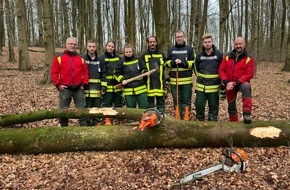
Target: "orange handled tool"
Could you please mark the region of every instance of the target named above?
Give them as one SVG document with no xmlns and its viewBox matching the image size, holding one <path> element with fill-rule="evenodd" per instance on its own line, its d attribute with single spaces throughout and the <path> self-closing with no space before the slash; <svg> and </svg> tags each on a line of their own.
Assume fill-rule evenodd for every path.
<svg viewBox="0 0 290 190">
<path fill-rule="evenodd" d="M 175 111 L 176 119 L 180 119 L 179 104 L 179 96 L 178 81 L 178 65 L 177 63 L 176 74 L 176 104 Z"/>
</svg>

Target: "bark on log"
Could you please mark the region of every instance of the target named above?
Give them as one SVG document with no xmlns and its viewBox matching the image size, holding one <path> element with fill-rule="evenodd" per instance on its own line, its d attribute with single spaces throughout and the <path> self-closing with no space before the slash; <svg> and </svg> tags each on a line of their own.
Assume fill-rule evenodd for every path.
<svg viewBox="0 0 290 190">
<path fill-rule="evenodd" d="M 143 131 L 139 131 L 138 126 L 116 126 L 84 127 L 42 127 L 34 129 L 0 129 L 0 153 L 20 153 L 25 154 L 48 153 L 53 153 L 75 151 L 101 151 L 126 150 L 156 148 L 184 148 L 207 147 L 227 147 L 231 146 L 231 140 L 234 147 L 279 146 L 290 146 L 290 121 L 255 121 L 247 125 L 241 122 L 210 122 L 206 123 L 202 122 L 188 122 L 177 120 L 166 115 L 162 122 L 157 126 L 152 128 L 148 128 Z M 135 120 L 139 120 L 144 110 L 127 109 L 121 108 L 123 112 L 118 112 L 123 119 L 130 115 L 135 116 Z M 82 111 L 60 111 L 62 116 L 73 117 L 81 117 L 87 114 L 81 113 Z M 99 113 L 94 115 L 96 117 Z M 117 117 L 118 114 L 113 116 Z"/>
<path fill-rule="evenodd" d="M 134 120 L 139 121 L 144 110 L 139 109 L 127 108 L 91 108 L 87 109 L 72 109 L 64 110 L 58 109 L 46 110 L 24 113 L 18 114 L 4 115 L 0 115 L 0 126 L 3 127 L 7 127 L 12 126 L 16 124 L 21 124 L 26 123 L 43 120 L 44 119 L 64 118 L 73 118 L 92 117 L 101 118 L 108 117 L 122 119 L 130 119 Z"/>
</svg>

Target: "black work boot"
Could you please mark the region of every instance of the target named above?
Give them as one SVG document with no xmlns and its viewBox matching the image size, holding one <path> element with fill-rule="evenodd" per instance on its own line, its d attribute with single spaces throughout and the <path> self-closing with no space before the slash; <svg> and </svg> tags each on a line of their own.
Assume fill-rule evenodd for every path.
<svg viewBox="0 0 290 190">
<path fill-rule="evenodd" d="M 251 115 L 243 115 L 244 121 L 244 123 L 249 124 L 251 123 Z"/>
</svg>

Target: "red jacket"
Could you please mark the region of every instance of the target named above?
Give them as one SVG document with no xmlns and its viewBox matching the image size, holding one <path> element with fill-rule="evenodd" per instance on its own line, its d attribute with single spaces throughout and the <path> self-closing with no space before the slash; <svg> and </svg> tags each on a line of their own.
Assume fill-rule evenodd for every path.
<svg viewBox="0 0 290 190">
<path fill-rule="evenodd" d="M 57 88 L 60 84 L 73 87 L 77 87 L 88 84 L 89 77 L 88 74 L 88 69 L 86 64 L 83 58 L 76 53 L 72 55 L 67 51 L 65 50 L 64 52 L 54 57 L 52 64 L 51 73 L 51 77 L 54 84 Z"/>
<path fill-rule="evenodd" d="M 253 78 L 254 72 L 254 58 L 249 56 L 245 50 L 239 57 L 236 57 L 236 55 L 234 51 L 228 55 L 223 57 L 222 63 L 221 64 L 219 68 L 219 74 L 220 78 L 224 85 L 225 85 L 229 82 L 234 82 L 238 85 L 244 82 L 251 82 L 249 81 Z"/>
</svg>

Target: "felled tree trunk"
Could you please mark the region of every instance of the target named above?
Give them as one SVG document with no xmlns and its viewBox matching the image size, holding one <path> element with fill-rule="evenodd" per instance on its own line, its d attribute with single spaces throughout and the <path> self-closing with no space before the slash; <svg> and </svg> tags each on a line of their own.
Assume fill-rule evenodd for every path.
<svg viewBox="0 0 290 190">
<path fill-rule="evenodd" d="M 119 126 L 81 127 L 41 127 L 34 129 L 0 129 L 0 153 L 23 153 L 25 154 L 66 152 L 71 151 L 92 151 L 126 150 L 156 148 L 183 148 L 208 147 L 249 146 L 280 146 L 282 145 L 289 146 L 290 140 L 290 121 L 255 121 L 247 125 L 241 122 L 210 122 L 206 123 L 202 122 L 188 122 L 177 120 L 166 115 L 158 126 L 151 128 L 147 128 L 142 132 L 138 129 L 138 125 L 134 126 Z M 14 116 L 20 121 L 29 121 L 22 118 L 35 115 L 34 118 L 45 119 L 63 116 L 61 117 L 77 118 L 89 115 L 99 117 L 107 116 L 117 118 L 129 118 L 139 121 L 144 110 L 120 108 L 115 110 L 115 114 L 102 112 L 103 113 L 94 113 L 88 110 L 72 110 L 64 111 L 58 110 L 34 112 L 27 114 L 22 114 L 6 116 L 1 117 L 0 122 L 7 121 Z M 41 114 L 46 114 L 46 118 Z"/>
</svg>

